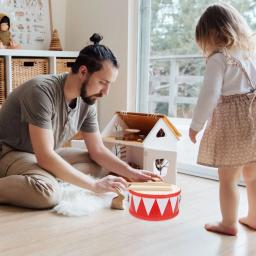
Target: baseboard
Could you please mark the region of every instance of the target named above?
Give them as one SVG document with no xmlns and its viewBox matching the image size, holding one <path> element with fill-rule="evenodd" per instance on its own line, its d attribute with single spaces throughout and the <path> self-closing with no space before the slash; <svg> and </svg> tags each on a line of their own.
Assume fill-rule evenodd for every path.
<svg viewBox="0 0 256 256">
<path fill-rule="evenodd" d="M 206 166 L 194 165 L 183 163 L 177 163 L 177 172 L 179 173 L 188 174 L 194 176 L 215 180 L 219 180 L 217 170 L 217 168 L 208 167 Z M 238 185 L 245 186 L 245 184 L 242 177 L 241 178 L 238 183 Z"/>
<path fill-rule="evenodd" d="M 183 163 L 177 163 L 177 171 L 181 173 L 187 174 L 200 177 L 207 178 L 215 180 L 218 180 L 218 176 L 217 169 L 215 168 L 208 167 L 204 166 L 194 165 Z"/>
</svg>

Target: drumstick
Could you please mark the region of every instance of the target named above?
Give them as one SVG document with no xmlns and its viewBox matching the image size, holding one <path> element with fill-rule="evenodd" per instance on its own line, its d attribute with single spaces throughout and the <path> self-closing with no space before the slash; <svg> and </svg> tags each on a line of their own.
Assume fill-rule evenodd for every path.
<svg viewBox="0 0 256 256">
<path fill-rule="evenodd" d="M 170 184 L 162 182 L 149 182 L 141 183 L 137 182 L 135 183 L 131 183 L 129 187 L 129 189 L 136 191 L 171 191 L 173 190 L 173 186 Z"/>
<path fill-rule="evenodd" d="M 158 186 L 156 187 L 161 186 L 166 186 L 170 187 L 171 185 L 171 184 L 163 182 L 128 182 L 128 186 Z"/>
<path fill-rule="evenodd" d="M 171 191 L 173 190 L 172 187 L 159 187 L 151 186 L 153 187 L 145 186 L 136 186 L 131 188 L 130 189 L 130 190 L 137 191 Z"/>
</svg>

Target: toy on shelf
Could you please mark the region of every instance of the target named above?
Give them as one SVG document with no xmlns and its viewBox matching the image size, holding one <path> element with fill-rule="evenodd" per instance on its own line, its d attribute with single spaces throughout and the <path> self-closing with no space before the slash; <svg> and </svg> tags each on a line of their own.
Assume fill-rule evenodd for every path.
<svg viewBox="0 0 256 256">
<path fill-rule="evenodd" d="M 124 161 L 131 165 L 136 166 L 136 168 L 148 170 L 160 175 L 164 181 L 172 184 L 176 184 L 176 170 L 177 148 L 177 143 L 181 135 L 177 129 L 165 115 L 127 112 L 116 112 L 111 120 L 102 132 L 103 143 L 117 156 Z"/>
<path fill-rule="evenodd" d="M 63 49 L 61 45 L 61 44 L 58 32 L 55 28 L 52 33 L 52 36 L 50 44 L 49 50 L 58 51 L 62 51 Z"/>
<path fill-rule="evenodd" d="M 17 49 L 21 47 L 13 41 L 12 38 L 11 32 L 9 31 L 10 29 L 10 18 L 6 15 L 2 13 L 0 13 L 0 49 L 4 49 L 8 48 L 9 49 Z"/>
</svg>

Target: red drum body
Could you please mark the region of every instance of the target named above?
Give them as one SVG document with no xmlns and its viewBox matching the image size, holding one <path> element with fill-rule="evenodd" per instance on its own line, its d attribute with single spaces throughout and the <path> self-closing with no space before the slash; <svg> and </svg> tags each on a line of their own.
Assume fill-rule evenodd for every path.
<svg viewBox="0 0 256 256">
<path fill-rule="evenodd" d="M 136 183 L 132 184 L 129 188 L 129 210 L 130 214 L 136 217 L 144 220 L 157 221 L 165 220 L 173 218 L 178 215 L 179 211 L 180 197 L 181 191 L 178 186 L 161 182 L 149 182 L 147 183 Z"/>
</svg>

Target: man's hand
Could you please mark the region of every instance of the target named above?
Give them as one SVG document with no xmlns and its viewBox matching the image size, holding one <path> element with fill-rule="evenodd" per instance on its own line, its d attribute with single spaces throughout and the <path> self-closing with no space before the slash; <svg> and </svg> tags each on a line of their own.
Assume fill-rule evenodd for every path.
<svg viewBox="0 0 256 256">
<path fill-rule="evenodd" d="M 196 143 L 196 137 L 198 133 L 198 132 L 193 130 L 193 129 L 190 128 L 189 130 L 189 134 L 190 140 L 194 143 Z"/>
<path fill-rule="evenodd" d="M 95 182 L 94 191 L 94 192 L 99 193 L 112 192 L 116 192 L 117 188 L 118 189 L 122 191 L 127 190 L 128 184 L 126 180 L 124 178 L 111 175 L 109 175 L 105 177 L 100 179 Z"/>
<path fill-rule="evenodd" d="M 130 166 L 115 155 L 108 149 L 103 144 L 101 136 L 99 132 L 95 133 L 87 133 L 83 132 L 82 134 L 85 142 L 86 142 L 87 148 L 91 158 L 101 166 L 107 170 L 109 170 L 118 175 L 126 178 L 130 181 L 146 181 L 153 180 L 157 179 L 162 180 L 160 176 L 149 171 L 137 169 Z M 113 176 L 110 180 L 106 181 L 103 178 L 104 182 L 105 183 L 101 185 L 108 186 L 103 189 L 109 189 L 106 191 L 112 191 L 110 183 L 112 183 Z"/>
<path fill-rule="evenodd" d="M 128 178 L 131 181 L 145 182 L 148 181 L 155 181 L 156 179 L 162 181 L 162 177 L 152 172 L 146 170 L 142 170 L 133 168 L 130 169 L 130 174 Z"/>
</svg>

